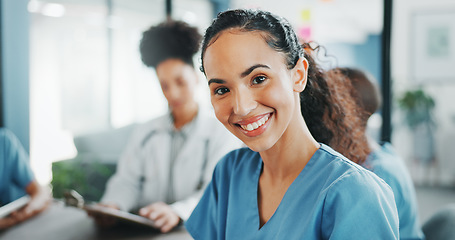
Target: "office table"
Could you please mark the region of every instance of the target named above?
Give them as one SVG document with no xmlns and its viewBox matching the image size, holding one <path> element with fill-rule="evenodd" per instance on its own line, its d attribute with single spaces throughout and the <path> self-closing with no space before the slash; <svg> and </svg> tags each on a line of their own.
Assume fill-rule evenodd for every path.
<svg viewBox="0 0 455 240">
<path fill-rule="evenodd" d="M 30 239 L 37 240 L 105 240 L 103 239 L 116 240 L 131 239 L 138 240 L 159 239 L 163 240 L 170 239 L 176 240 L 193 239 L 183 226 L 179 227 L 168 233 L 164 234 L 150 228 L 141 226 L 124 224 L 123 223 L 108 229 L 96 226 L 94 220 L 87 215 L 85 211 L 77 208 L 64 206 L 63 204 L 53 203 L 46 211 L 36 216 L 5 231 L 0 231 L 0 240 L 26 240 Z"/>
</svg>

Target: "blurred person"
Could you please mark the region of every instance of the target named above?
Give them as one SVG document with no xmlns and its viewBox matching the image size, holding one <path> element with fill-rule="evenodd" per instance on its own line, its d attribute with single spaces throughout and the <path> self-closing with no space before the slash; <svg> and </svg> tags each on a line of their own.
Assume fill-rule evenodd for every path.
<svg viewBox="0 0 455 240">
<path fill-rule="evenodd" d="M 399 217 L 400 239 L 425 239 L 419 224 L 419 218 L 417 201 L 414 186 L 410 175 L 404 162 L 396 152 L 391 144 L 387 142 L 379 143 L 366 133 L 368 119 L 379 109 L 382 101 L 378 87 L 374 78 L 369 73 L 353 68 L 336 68 L 329 71 L 328 75 L 330 79 L 328 82 L 329 88 L 335 97 L 344 100 L 341 101 L 343 110 L 349 119 L 359 118 L 361 124 L 354 130 L 356 134 L 349 137 L 349 141 L 346 135 L 337 132 L 337 126 L 333 126 L 333 133 L 338 134 L 339 136 L 338 142 L 329 142 L 328 144 L 341 153 L 345 155 L 349 155 L 353 152 L 351 147 L 341 144 L 350 141 L 357 142 L 356 148 L 366 148 L 366 152 L 355 156 L 351 156 L 351 160 L 359 164 L 378 175 L 381 178 L 392 188 L 394 195 Z M 320 135 L 316 133 L 316 139 Z"/>
<path fill-rule="evenodd" d="M 26 195 L 27 195 L 31 198 L 25 206 L 0 219 L 0 229 L 5 229 L 24 221 L 38 214 L 46 209 L 51 201 L 50 189 L 39 185 L 34 176 L 29 164 L 29 158 L 25 150 L 13 132 L 4 128 L 0 128 L 0 206 L 3 206 L 16 200 Z"/>
<path fill-rule="evenodd" d="M 446 240 L 455 239 L 455 202 L 454 202 L 444 206 L 440 209 L 425 222 L 422 228 L 423 233 L 424 232 L 426 240 Z"/>
<path fill-rule="evenodd" d="M 217 118 L 232 133 L 249 147 L 235 150 L 226 155 L 216 166 L 212 179 L 199 203 L 186 223 L 186 228 L 195 239 L 398 239 L 398 218 L 392 191 L 386 183 L 373 173 L 352 162 L 325 144 L 316 141 L 307 126 L 307 120 L 318 122 L 321 129 L 329 129 L 323 119 L 329 118 L 343 130 L 349 130 L 357 123 L 348 121 L 337 107 L 336 98 L 332 98 L 326 82 L 325 73 L 299 43 L 295 32 L 287 20 L 266 11 L 237 9 L 220 13 L 206 31 L 202 45 L 201 64 L 210 88 L 212 104 Z M 315 114 L 302 117 L 301 106 L 307 106 Z M 328 140 L 336 135 L 327 135 Z"/>
<path fill-rule="evenodd" d="M 208 183 L 211 177 L 213 169 L 218 160 L 228 152 L 240 146 L 240 141 L 231 135 L 214 117 L 213 113 L 205 110 L 195 101 L 195 91 L 198 81 L 198 76 L 193 63 L 193 57 L 199 48 L 201 36 L 196 28 L 180 21 L 171 20 L 152 27 L 144 32 L 140 45 L 141 58 L 144 64 L 155 69 L 164 95 L 169 105 L 169 113 L 145 123 L 137 127 L 121 157 L 116 172 L 107 185 L 107 189 L 100 202 L 105 206 L 127 211 L 133 211 L 139 207 L 139 215 L 146 217 L 154 221 L 162 232 L 168 232 L 181 222 L 186 220 L 198 202 L 204 188 Z M 94 216 L 98 223 L 102 225 L 113 225 L 112 219 Z"/>
</svg>

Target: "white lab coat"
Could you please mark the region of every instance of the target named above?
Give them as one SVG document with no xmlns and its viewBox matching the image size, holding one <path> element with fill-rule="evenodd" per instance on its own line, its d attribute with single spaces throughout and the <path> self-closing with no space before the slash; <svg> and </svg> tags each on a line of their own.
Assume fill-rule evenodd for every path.
<svg viewBox="0 0 455 240">
<path fill-rule="evenodd" d="M 116 172 L 108 182 L 106 191 L 100 202 L 116 204 L 123 210 L 129 211 L 133 209 L 142 207 L 158 201 L 165 202 L 169 180 L 169 172 L 171 133 L 174 128 L 171 115 L 168 114 L 140 125 L 134 131 L 119 161 Z M 173 177 L 175 202 L 170 204 L 173 209 L 183 220 L 187 219 L 198 202 L 206 186 L 211 179 L 213 170 L 217 162 L 227 153 L 241 146 L 241 142 L 229 132 L 225 128 L 213 115 L 200 109 L 195 119 L 193 131 L 188 134 L 185 142 L 174 162 Z"/>
</svg>

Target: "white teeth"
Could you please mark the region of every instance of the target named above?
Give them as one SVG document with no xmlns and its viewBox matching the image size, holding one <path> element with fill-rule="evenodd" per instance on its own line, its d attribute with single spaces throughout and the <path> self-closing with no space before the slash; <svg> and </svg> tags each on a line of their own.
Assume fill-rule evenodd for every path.
<svg viewBox="0 0 455 240">
<path fill-rule="evenodd" d="M 268 119 L 268 116 L 266 116 L 253 123 L 251 123 L 247 125 L 240 125 L 244 130 L 251 131 L 256 129 L 263 125 Z"/>
</svg>

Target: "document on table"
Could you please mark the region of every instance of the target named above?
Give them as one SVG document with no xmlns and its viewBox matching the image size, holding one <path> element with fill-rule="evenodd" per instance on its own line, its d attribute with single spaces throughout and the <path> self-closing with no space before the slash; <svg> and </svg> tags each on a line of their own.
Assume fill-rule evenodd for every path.
<svg viewBox="0 0 455 240">
<path fill-rule="evenodd" d="M 122 220 L 133 223 L 147 226 L 151 227 L 156 228 L 155 222 L 147 218 L 138 215 L 123 211 L 98 205 L 94 204 L 89 204 L 91 205 L 85 205 L 84 204 L 83 209 L 94 214 L 106 215 L 109 216 L 114 217 L 120 220 Z"/>
<path fill-rule="evenodd" d="M 84 197 L 74 190 L 71 190 L 64 193 L 64 199 L 65 205 L 80 208 L 84 210 L 93 215 L 101 215 L 113 217 L 120 220 L 128 222 L 147 226 L 151 227 L 156 228 L 155 222 L 147 218 L 134 214 L 124 211 L 119 210 L 112 208 L 106 207 L 99 204 L 95 203 L 86 204 Z"/>
</svg>

